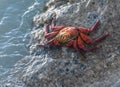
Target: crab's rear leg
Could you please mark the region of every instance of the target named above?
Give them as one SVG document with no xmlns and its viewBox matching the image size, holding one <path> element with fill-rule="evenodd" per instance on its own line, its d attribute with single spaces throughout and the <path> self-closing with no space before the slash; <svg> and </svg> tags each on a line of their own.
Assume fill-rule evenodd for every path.
<svg viewBox="0 0 120 87">
<path fill-rule="evenodd" d="M 106 38 L 109 34 L 110 33 L 106 32 L 105 33 L 93 41 L 92 43 L 95 44 Z"/>
<path fill-rule="evenodd" d="M 100 46 L 94 47 L 88 47 L 90 48 L 85 47 L 84 43 L 85 44 L 84 42 L 83 42 L 81 37 L 79 35 L 78 40 L 78 44 L 77 42 L 79 49 L 81 49 L 85 51 L 90 51 L 100 48 Z"/>
<path fill-rule="evenodd" d="M 86 48 L 85 44 L 82 40 L 80 36 L 79 36 L 77 40 L 74 41 L 74 45 L 73 46 L 76 50 L 80 50 L 81 49 L 85 51 L 89 51 L 97 49 L 99 47 L 92 47 Z"/>
<path fill-rule="evenodd" d="M 73 42 L 73 47 L 79 54 L 80 52 L 80 54 L 83 58 L 87 58 L 86 57 L 83 52 L 79 49 L 78 42 L 79 41 L 75 40 Z"/>
<path fill-rule="evenodd" d="M 87 35 L 83 33 L 80 33 L 81 38 L 85 41 L 84 42 L 88 43 L 89 44 L 95 44 L 106 38 L 109 34 L 107 31 L 106 33 L 102 35 L 94 40 Z"/>
<path fill-rule="evenodd" d="M 84 48 L 80 48 L 83 49 L 85 51 L 91 51 L 101 48 L 101 46 L 96 46 L 98 47 L 94 47 Z"/>
<path fill-rule="evenodd" d="M 93 32 L 95 29 L 96 31 L 96 29 L 100 23 L 100 22 L 99 18 L 94 25 L 90 28 L 89 28 L 80 27 L 77 29 L 84 33 L 86 33 Z"/>
</svg>

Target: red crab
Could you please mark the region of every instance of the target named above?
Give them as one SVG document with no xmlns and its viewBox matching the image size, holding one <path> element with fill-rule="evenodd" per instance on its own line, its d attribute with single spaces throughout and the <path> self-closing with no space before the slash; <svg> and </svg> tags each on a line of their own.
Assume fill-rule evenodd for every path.
<svg viewBox="0 0 120 87">
<path fill-rule="evenodd" d="M 47 42 L 43 44 L 39 44 L 36 46 L 44 46 L 49 44 L 50 46 L 54 45 L 61 46 L 73 47 L 75 50 L 80 51 L 82 50 L 87 51 L 91 51 L 101 47 L 102 46 L 94 46 L 94 44 L 95 44 L 99 42 L 108 36 L 108 32 L 105 32 L 104 34 L 99 37 L 95 39 L 92 39 L 91 36 L 90 38 L 88 34 L 92 32 L 96 29 L 100 22 L 100 20 L 97 20 L 95 24 L 90 28 L 79 27 L 63 26 L 56 26 L 56 20 L 52 20 L 51 27 L 52 32 L 50 32 L 50 25 L 48 24 L 46 24 L 45 38 L 48 39 L 48 42 Z M 86 45 L 90 46 L 88 45 L 92 45 L 93 43 L 93 46 L 87 47 L 86 46 Z"/>
</svg>

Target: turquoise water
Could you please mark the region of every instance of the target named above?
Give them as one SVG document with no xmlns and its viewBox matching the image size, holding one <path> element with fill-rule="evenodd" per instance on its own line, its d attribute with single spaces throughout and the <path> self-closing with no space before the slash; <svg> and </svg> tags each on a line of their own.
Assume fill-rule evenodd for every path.
<svg viewBox="0 0 120 87">
<path fill-rule="evenodd" d="M 33 17 L 38 14 L 42 11 L 43 4 L 45 0 L 0 0 L 0 75 L 1 75 L 13 67 L 16 62 L 22 58 L 23 58 L 28 55 L 29 55 L 29 51 L 27 50 L 26 46 L 29 42 L 29 34 L 33 27 L 32 22 Z"/>
</svg>

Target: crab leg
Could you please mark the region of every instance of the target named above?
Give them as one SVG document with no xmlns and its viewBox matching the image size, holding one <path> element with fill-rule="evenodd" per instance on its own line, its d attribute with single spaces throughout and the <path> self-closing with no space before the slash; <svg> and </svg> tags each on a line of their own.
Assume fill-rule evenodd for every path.
<svg viewBox="0 0 120 87">
<path fill-rule="evenodd" d="M 51 32 L 50 34 L 49 24 L 46 24 L 45 27 L 45 36 L 43 37 L 47 38 L 51 37 L 57 34 L 59 32 Z M 54 24 L 51 25 L 54 26 Z"/>
<path fill-rule="evenodd" d="M 61 44 L 60 44 L 55 40 L 53 42 L 55 43 L 52 45 L 56 44 L 54 45 L 61 46 Z"/>
<path fill-rule="evenodd" d="M 59 31 L 65 28 L 67 26 L 56 26 L 52 28 L 54 32 L 55 31 Z"/>
<path fill-rule="evenodd" d="M 106 38 L 109 34 L 107 31 L 105 34 L 101 36 L 94 40 L 85 34 L 84 33 L 80 33 L 80 35 L 82 39 L 83 40 L 85 40 L 83 41 L 89 44 L 95 44 L 102 40 Z"/>
<path fill-rule="evenodd" d="M 52 44 L 51 42 L 49 45 L 50 48 L 55 45 L 60 46 L 61 46 L 55 39 Z"/>
<path fill-rule="evenodd" d="M 52 20 L 51 26 L 53 30 L 53 27 L 57 26 L 56 25 L 56 20 Z"/>
<path fill-rule="evenodd" d="M 65 26 L 55 26 L 54 28 L 53 26 L 53 31 L 51 33 L 47 33 L 45 34 L 45 38 L 53 37 L 54 36 L 58 33 L 59 33 L 59 31 L 63 29 Z M 45 31 L 48 31 L 48 28 L 46 28 L 47 30 Z"/>
<path fill-rule="evenodd" d="M 100 22 L 100 20 L 97 20 L 95 24 L 90 28 L 92 29 L 81 27 L 80 27 L 77 29 L 84 33 L 87 33 L 92 32 L 96 29 Z"/>
<path fill-rule="evenodd" d="M 56 20 L 52 20 L 51 27 L 52 31 L 59 31 L 67 26 L 56 26 Z M 49 33 L 50 32 L 49 25 L 50 24 L 47 24 L 45 25 L 46 33 Z"/>
<path fill-rule="evenodd" d="M 106 33 L 102 35 L 93 41 L 92 43 L 95 44 L 102 40 L 106 38 L 109 34 L 107 31 Z"/>
<path fill-rule="evenodd" d="M 51 27 L 53 32 L 54 31 L 59 31 L 67 26 L 56 26 L 56 20 L 52 20 Z"/>
<path fill-rule="evenodd" d="M 91 51 L 101 48 L 101 46 L 96 46 L 98 47 L 94 47 L 84 48 L 80 48 L 83 49 L 85 51 Z"/>
<path fill-rule="evenodd" d="M 53 32 L 54 31 L 59 31 L 65 27 L 67 26 L 56 26 L 56 20 L 52 20 L 51 27 Z"/>
<path fill-rule="evenodd" d="M 65 27 L 66 26 L 55 26 L 56 24 L 56 20 L 52 20 L 51 26 L 52 32 L 50 32 L 50 29 L 49 24 L 46 24 L 45 27 L 45 38 L 47 38 L 55 36 L 59 31 Z"/>
<path fill-rule="evenodd" d="M 82 41 L 80 37 L 78 37 L 78 41 L 76 40 L 74 40 L 73 45 L 73 46 L 78 52 L 79 48 L 85 51 L 90 51 L 100 48 L 100 46 L 96 47 L 92 47 L 88 48 L 85 47 L 83 42 Z M 77 45 L 78 45 L 78 46 L 77 47 Z"/>
<path fill-rule="evenodd" d="M 85 51 L 90 51 L 100 48 L 100 46 L 96 47 L 94 47 L 86 48 L 83 41 L 82 40 L 80 36 L 78 38 L 78 43 L 77 43 L 79 48 Z"/>
<path fill-rule="evenodd" d="M 46 32 L 46 35 L 48 33 L 51 31 L 49 30 L 49 24 L 47 24 L 45 25 L 45 32 Z M 56 26 L 56 20 L 52 20 L 52 23 L 51 23 L 51 29 L 53 29 L 53 27 L 55 27 Z M 53 30 L 52 31 L 53 31 Z"/>
<path fill-rule="evenodd" d="M 46 24 L 45 27 L 45 34 L 49 33 L 50 32 L 49 28 L 49 24 Z"/>
<path fill-rule="evenodd" d="M 56 26 L 56 20 L 53 19 L 51 25 L 52 31 L 59 31 L 65 26 Z"/>
<path fill-rule="evenodd" d="M 77 40 L 74 40 L 73 42 L 73 46 L 78 52 Z"/>
<path fill-rule="evenodd" d="M 61 45 L 54 39 L 56 38 L 54 38 L 52 39 L 47 42 L 43 44 L 38 44 L 37 47 L 45 46 L 49 44 L 50 44 L 50 46 L 56 45 L 59 46 Z"/>
<path fill-rule="evenodd" d="M 37 48 L 38 47 L 44 46 L 49 44 L 53 44 L 54 40 L 55 39 L 52 39 L 47 42 L 43 44 L 37 44 Z"/>
<path fill-rule="evenodd" d="M 57 31 L 55 32 L 53 32 L 45 34 L 45 38 L 49 38 L 54 36 L 59 32 Z"/>
<path fill-rule="evenodd" d="M 85 48 L 84 42 L 83 41 L 79 35 L 78 40 L 78 47 L 81 48 Z"/>
<path fill-rule="evenodd" d="M 83 58 L 87 58 L 86 57 L 83 53 L 83 52 L 80 51 L 78 45 L 78 41 L 76 40 L 73 41 L 73 46 L 77 52 L 79 52 Z"/>
<path fill-rule="evenodd" d="M 93 25 L 89 31 L 89 32 L 93 32 L 98 26 L 100 24 L 100 20 L 98 19 L 94 25 Z"/>
<path fill-rule="evenodd" d="M 94 42 L 94 40 L 87 35 L 83 33 L 80 33 L 80 37 L 83 42 L 84 40 L 84 42 L 89 44 Z M 79 40 L 79 39 L 78 38 L 78 40 Z"/>
</svg>

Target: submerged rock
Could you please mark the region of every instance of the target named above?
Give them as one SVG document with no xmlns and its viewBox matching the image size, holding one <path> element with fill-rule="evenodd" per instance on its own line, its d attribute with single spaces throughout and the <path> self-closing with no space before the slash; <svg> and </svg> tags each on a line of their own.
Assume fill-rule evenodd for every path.
<svg viewBox="0 0 120 87">
<path fill-rule="evenodd" d="M 120 73 L 120 33 L 120 9 L 119 11 L 120 5 L 119 6 L 120 1 L 118 0 L 73 0 L 74 2 L 70 4 L 70 0 L 66 3 L 61 2 L 57 2 L 52 5 L 43 13 L 35 17 L 34 18 L 35 27 L 34 28 L 35 30 L 31 32 L 30 49 L 31 56 L 29 56 L 23 59 L 16 64 L 14 69 L 10 72 L 15 72 L 9 77 L 14 78 L 19 78 L 21 81 L 14 79 L 12 80 L 8 78 L 10 80 L 6 81 L 3 81 L 3 83 L 8 82 L 8 81 L 16 84 L 16 81 L 18 81 L 17 83 L 25 84 L 26 87 L 101 87 L 118 87 L 119 83 Z M 101 41 L 102 48 L 92 52 L 89 52 L 85 53 L 87 59 L 81 60 L 83 59 L 81 55 L 76 53 L 73 49 L 65 47 L 56 47 L 56 46 L 51 49 L 50 49 L 46 46 L 47 47 L 36 48 L 35 45 L 37 44 L 47 42 L 44 38 L 44 32 L 45 28 L 43 26 L 45 22 L 50 22 L 52 17 L 57 19 L 57 25 L 66 25 L 80 27 L 78 26 L 90 27 L 94 24 L 97 19 L 101 19 L 101 23 L 99 29 L 95 31 L 95 33 L 90 34 L 94 37 L 96 37 L 102 34 L 107 30 L 110 34 L 108 38 L 102 42 Z M 63 3 L 58 6 L 55 5 L 58 3 Z M 56 0 L 50 0 L 54 2 Z M 9 87 L 14 87 L 12 86 L 6 86 Z"/>
</svg>

